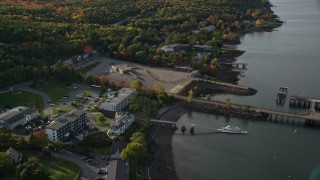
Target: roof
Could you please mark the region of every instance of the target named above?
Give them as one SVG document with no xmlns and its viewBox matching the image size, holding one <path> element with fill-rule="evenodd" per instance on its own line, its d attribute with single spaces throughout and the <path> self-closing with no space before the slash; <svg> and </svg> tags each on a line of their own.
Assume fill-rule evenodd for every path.
<svg viewBox="0 0 320 180">
<path fill-rule="evenodd" d="M 0 122 L 1 124 L 1 120 L 4 121 L 9 124 L 12 124 L 24 118 L 29 115 L 36 113 L 37 111 L 32 109 L 32 108 L 27 107 L 23 106 L 18 106 L 18 107 L 11 109 L 6 112 L 0 114 Z"/>
<path fill-rule="evenodd" d="M 127 162 L 121 159 L 119 160 L 115 160 L 111 161 L 109 165 L 108 166 L 108 173 L 107 180 L 124 180 L 128 179 L 128 167 Z"/>
<path fill-rule="evenodd" d="M 70 122 L 74 121 L 79 118 L 83 113 L 84 115 L 84 111 L 74 111 L 76 112 L 72 112 L 71 114 L 59 116 L 52 121 L 54 122 L 52 122 L 47 126 L 45 127 L 48 129 L 58 130 L 60 128 L 64 126 Z"/>
<path fill-rule="evenodd" d="M 115 130 L 120 128 L 124 126 L 126 125 L 124 124 L 128 123 L 126 122 L 133 118 L 135 117 L 131 114 L 127 112 L 126 113 L 122 115 L 117 119 L 116 118 L 115 124 L 114 122 L 111 126 L 111 129 L 115 129 Z"/>
<path fill-rule="evenodd" d="M 121 153 L 123 149 L 125 149 L 128 143 L 125 141 L 113 141 L 111 148 L 111 154 L 114 154 L 118 152 Z"/>
<path fill-rule="evenodd" d="M 7 151 L 6 153 L 16 162 L 20 162 L 22 158 L 22 154 L 13 148 L 11 146 Z"/>
<path fill-rule="evenodd" d="M 122 71 L 126 71 L 131 70 L 134 66 L 133 65 L 123 64 L 119 64 L 117 65 L 113 65 L 112 68 L 116 68 L 122 70 Z"/>
<path fill-rule="evenodd" d="M 118 96 L 109 100 L 109 102 L 106 102 L 102 103 L 102 108 L 104 104 L 117 104 L 121 102 L 127 97 L 131 94 L 135 92 L 135 89 L 129 88 L 122 88 L 120 91 L 119 89 Z"/>
</svg>

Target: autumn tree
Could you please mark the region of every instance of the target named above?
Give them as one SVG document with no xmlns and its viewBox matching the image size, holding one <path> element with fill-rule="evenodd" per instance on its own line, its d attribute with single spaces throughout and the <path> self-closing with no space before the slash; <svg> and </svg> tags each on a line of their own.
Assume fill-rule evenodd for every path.
<svg viewBox="0 0 320 180">
<path fill-rule="evenodd" d="M 193 94 L 194 96 L 192 88 L 188 93 L 187 102 L 192 102 L 193 98 Z"/>
<path fill-rule="evenodd" d="M 49 140 L 48 139 L 48 135 L 43 131 L 38 131 L 32 134 L 31 135 L 29 139 L 30 145 L 35 148 L 39 148 L 39 149 L 44 147 L 48 145 Z"/>
<path fill-rule="evenodd" d="M 139 80 L 133 80 L 130 85 L 130 88 L 136 89 L 137 91 L 141 91 L 141 90 L 143 86 L 142 82 Z"/>
</svg>

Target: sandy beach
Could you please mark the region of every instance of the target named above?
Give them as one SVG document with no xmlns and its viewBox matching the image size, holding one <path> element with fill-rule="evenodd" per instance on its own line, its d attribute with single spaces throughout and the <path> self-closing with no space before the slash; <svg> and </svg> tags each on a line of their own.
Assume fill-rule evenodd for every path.
<svg viewBox="0 0 320 180">
<path fill-rule="evenodd" d="M 164 180 L 162 179 L 171 180 L 176 180 L 178 179 L 175 171 L 173 157 L 171 144 L 173 135 L 175 131 L 170 124 L 166 124 L 162 125 L 162 123 L 158 123 L 153 127 L 152 131 L 154 139 L 154 144 L 152 144 L 152 150 L 154 158 L 150 166 L 150 171 L 151 179 L 156 180 Z M 189 111 L 185 108 L 180 106 L 164 113 L 160 119 L 175 122 L 184 114 Z"/>
</svg>

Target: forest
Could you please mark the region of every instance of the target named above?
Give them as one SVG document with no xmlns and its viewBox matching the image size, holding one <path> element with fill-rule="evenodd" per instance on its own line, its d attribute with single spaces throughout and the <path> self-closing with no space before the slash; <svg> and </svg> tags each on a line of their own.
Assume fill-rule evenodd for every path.
<svg viewBox="0 0 320 180">
<path fill-rule="evenodd" d="M 4 87 L 29 80 L 37 80 L 55 75 L 58 71 L 51 68 L 53 64 L 83 53 L 83 47 L 89 45 L 103 54 L 107 53 L 114 58 L 154 66 L 165 66 L 169 64 L 184 65 L 188 64 L 206 74 L 214 76 L 217 69 L 215 59 L 219 57 L 223 52 L 221 48 L 224 42 L 238 42 L 240 32 L 260 26 L 271 26 L 279 21 L 277 16 L 272 11 L 270 2 L 263 0 L 152 0 L 60 0 L 1 0 L 0 5 L 0 87 Z M 200 58 L 196 58 L 197 51 L 181 51 L 173 53 L 161 51 L 161 47 L 168 44 L 183 44 L 212 46 L 214 50 L 210 52 L 206 52 Z M 209 30 L 204 29 L 209 26 L 214 27 Z M 75 74 L 70 70 L 69 74 Z"/>
</svg>

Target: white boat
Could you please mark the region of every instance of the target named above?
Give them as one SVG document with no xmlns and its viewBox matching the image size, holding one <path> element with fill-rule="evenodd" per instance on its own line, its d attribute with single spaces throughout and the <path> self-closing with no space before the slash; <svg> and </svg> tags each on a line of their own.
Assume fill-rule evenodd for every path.
<svg viewBox="0 0 320 180">
<path fill-rule="evenodd" d="M 238 134 L 245 134 L 249 133 L 246 131 L 242 131 L 239 127 L 235 127 L 227 125 L 226 127 L 223 127 L 219 129 L 217 129 L 218 132 L 223 133 Z"/>
</svg>

